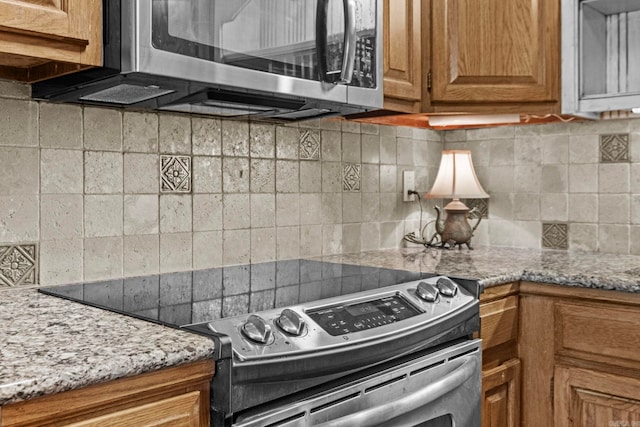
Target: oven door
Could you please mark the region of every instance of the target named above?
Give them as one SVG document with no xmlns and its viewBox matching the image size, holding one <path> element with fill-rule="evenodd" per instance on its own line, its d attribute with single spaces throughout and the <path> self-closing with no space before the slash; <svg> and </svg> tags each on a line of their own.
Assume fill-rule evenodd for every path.
<svg viewBox="0 0 640 427">
<path fill-rule="evenodd" d="M 123 51 L 132 51 L 131 69 L 139 72 L 167 75 L 197 82 L 269 92 L 302 96 L 330 101 L 377 107 L 381 106 L 380 63 L 379 0 L 136 0 L 135 11 L 128 12 L 137 19 L 133 24 L 138 30 L 130 42 L 136 46 L 123 46 Z M 370 105 L 379 93 L 380 104 Z M 348 88 L 358 89 L 348 96 Z"/>
<path fill-rule="evenodd" d="M 233 425 L 237 427 L 277 426 L 286 427 L 320 426 L 324 427 L 383 426 L 430 427 L 481 426 L 481 340 L 460 342 L 444 348 L 375 372 L 368 371 L 364 376 L 337 385 L 295 402 L 287 402 L 241 415 Z"/>
</svg>

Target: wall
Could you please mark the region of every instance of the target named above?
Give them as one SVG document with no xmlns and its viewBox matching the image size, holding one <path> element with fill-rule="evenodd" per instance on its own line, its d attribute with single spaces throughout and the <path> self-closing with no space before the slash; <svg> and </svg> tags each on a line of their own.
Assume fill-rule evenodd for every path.
<svg viewBox="0 0 640 427">
<path fill-rule="evenodd" d="M 479 179 L 490 194 L 488 219 L 480 225 L 476 238 L 477 243 L 495 246 L 544 247 L 640 255 L 640 119 L 591 122 L 587 121 L 527 126 L 513 126 L 444 132 L 444 139 L 446 148 L 468 148 L 472 150 L 474 163 Z"/>
<path fill-rule="evenodd" d="M 404 232 L 416 228 L 416 204 L 402 203 L 400 190 L 402 170 L 416 170 L 419 188 L 426 188 L 439 160 L 442 135 L 433 131 L 352 123 L 339 120 L 310 121 L 288 126 L 171 114 L 127 112 L 113 109 L 42 103 L 31 100 L 28 86 L 0 81 L 0 290 L 37 283 L 46 285 L 108 279 L 396 247 L 401 246 Z"/>
</svg>

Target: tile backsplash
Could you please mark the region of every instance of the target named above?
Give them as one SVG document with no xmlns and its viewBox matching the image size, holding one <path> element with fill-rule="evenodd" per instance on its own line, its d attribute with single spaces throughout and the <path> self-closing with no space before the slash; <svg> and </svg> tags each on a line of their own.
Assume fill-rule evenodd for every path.
<svg viewBox="0 0 640 427">
<path fill-rule="evenodd" d="M 37 283 L 44 285 L 105 280 L 274 261 L 402 246 L 402 236 L 416 227 L 418 205 L 401 201 L 402 170 L 415 170 L 419 188 L 426 188 L 436 171 L 440 155 L 442 134 L 432 131 L 345 122 L 341 120 L 319 120 L 286 125 L 164 113 L 123 111 L 114 109 L 32 101 L 29 86 L 0 81 L 0 162 L 3 178 L 0 183 L 0 288 Z"/>
</svg>

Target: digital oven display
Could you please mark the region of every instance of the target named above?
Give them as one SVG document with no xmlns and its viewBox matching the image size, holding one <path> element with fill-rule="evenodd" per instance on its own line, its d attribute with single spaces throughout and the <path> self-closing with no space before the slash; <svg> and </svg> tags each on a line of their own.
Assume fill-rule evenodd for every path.
<svg viewBox="0 0 640 427">
<path fill-rule="evenodd" d="M 403 320 L 421 314 L 420 310 L 415 307 L 399 294 L 363 302 L 322 308 L 308 311 L 307 314 L 323 329 L 332 336 L 342 335 L 378 327 Z"/>
</svg>

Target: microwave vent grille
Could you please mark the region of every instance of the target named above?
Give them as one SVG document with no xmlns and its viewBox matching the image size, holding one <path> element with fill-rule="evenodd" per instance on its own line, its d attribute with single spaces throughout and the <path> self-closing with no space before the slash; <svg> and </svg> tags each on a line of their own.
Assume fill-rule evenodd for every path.
<svg viewBox="0 0 640 427">
<path fill-rule="evenodd" d="M 129 105 L 134 104 L 155 98 L 175 92 L 174 90 L 164 89 L 154 85 L 145 86 L 141 86 L 129 84 L 121 84 L 82 96 L 80 100 L 85 101 L 100 102 L 124 105 Z"/>
</svg>

